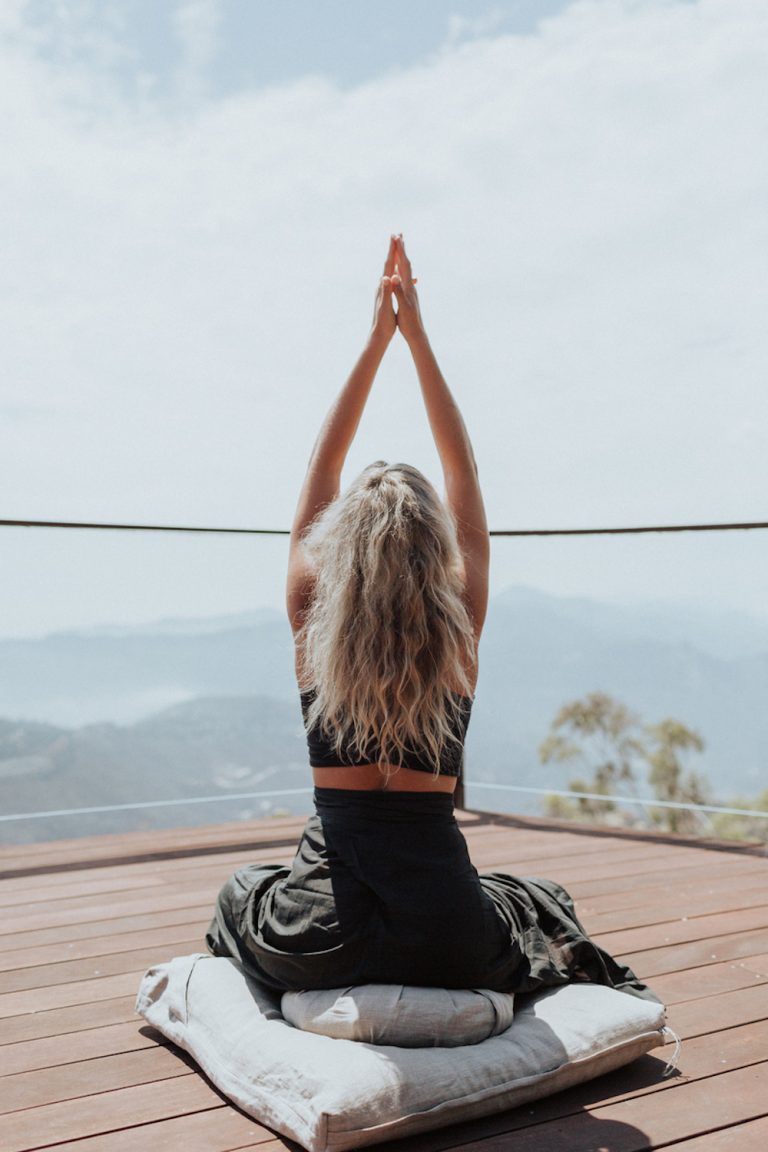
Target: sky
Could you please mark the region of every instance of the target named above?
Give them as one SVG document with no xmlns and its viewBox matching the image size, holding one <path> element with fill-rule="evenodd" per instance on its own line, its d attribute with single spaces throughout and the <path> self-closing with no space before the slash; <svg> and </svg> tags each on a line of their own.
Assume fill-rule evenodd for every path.
<svg viewBox="0 0 768 1152">
<path fill-rule="evenodd" d="M 768 98 L 764 77 L 768 8 L 762 0 L 392 1 L 318 0 L 5 0 L 0 7 L 0 205 L 6 236 L 0 272 L 0 517 L 287 528 L 318 425 L 365 341 L 389 233 L 402 230 L 411 251 L 428 333 L 472 435 L 492 529 L 768 520 L 767 280 Z M 282 604 L 285 541 L 0 528 L 0 637 L 172 616 L 215 615 Z M 494 542 L 492 586 L 525 583 L 556 594 L 625 601 L 669 599 L 767 614 L 768 531 L 684 536 Z M 406 347 L 398 337 L 387 354 L 345 471 L 347 481 L 372 459 L 408 459 L 439 483 L 439 471 Z"/>
</svg>

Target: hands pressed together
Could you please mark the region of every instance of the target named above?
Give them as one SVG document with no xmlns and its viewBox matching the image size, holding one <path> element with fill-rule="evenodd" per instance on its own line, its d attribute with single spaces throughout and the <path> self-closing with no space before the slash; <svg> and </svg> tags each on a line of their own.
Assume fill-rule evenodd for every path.
<svg viewBox="0 0 768 1152">
<path fill-rule="evenodd" d="M 418 300 L 410 262 L 406 253 L 402 234 L 392 235 L 382 277 L 378 287 L 375 304 L 373 324 L 373 333 L 390 340 L 398 327 L 408 343 L 424 335 Z"/>
</svg>

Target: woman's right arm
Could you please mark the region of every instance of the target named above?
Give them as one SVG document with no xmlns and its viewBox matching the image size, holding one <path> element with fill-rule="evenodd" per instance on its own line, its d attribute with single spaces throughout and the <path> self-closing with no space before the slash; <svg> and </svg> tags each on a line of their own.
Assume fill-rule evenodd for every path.
<svg viewBox="0 0 768 1152">
<path fill-rule="evenodd" d="M 394 269 L 395 237 L 392 237 L 376 299 L 372 329 L 364 348 L 323 423 L 314 446 L 299 497 L 291 531 L 286 597 L 287 610 L 294 633 L 300 628 L 305 610 L 311 594 L 312 574 L 302 543 L 304 531 L 314 520 L 339 494 L 341 473 L 351 444 L 356 432 L 378 368 L 396 328 L 392 299 L 391 273 Z"/>
<path fill-rule="evenodd" d="M 466 597 L 478 641 L 487 611 L 490 544 L 484 505 L 474 454 L 464 421 L 454 398 L 441 372 L 428 340 L 421 317 L 418 299 L 403 241 L 401 236 L 396 238 L 395 261 L 396 269 L 392 279 L 398 305 L 397 324 L 409 347 L 414 361 L 431 429 L 440 460 L 444 477 L 446 502 L 455 519 L 465 570 Z"/>
</svg>

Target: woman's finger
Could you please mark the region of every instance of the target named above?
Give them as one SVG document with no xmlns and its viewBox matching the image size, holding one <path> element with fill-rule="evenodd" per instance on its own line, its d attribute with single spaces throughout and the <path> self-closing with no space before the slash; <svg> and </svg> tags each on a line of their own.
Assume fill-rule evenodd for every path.
<svg viewBox="0 0 768 1152">
<path fill-rule="evenodd" d="M 404 280 L 411 281 L 412 277 L 412 271 L 410 262 L 406 253 L 402 233 L 397 238 L 397 261 L 398 269 Z"/>
<path fill-rule="evenodd" d="M 384 277 L 391 276 L 395 269 L 396 253 L 396 238 L 394 234 L 390 238 L 390 242 L 387 257 L 384 266 Z"/>
</svg>

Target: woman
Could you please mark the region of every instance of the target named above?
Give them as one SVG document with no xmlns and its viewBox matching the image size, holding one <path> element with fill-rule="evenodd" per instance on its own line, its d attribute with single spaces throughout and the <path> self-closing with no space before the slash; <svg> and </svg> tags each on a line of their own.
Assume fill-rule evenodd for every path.
<svg viewBox="0 0 768 1152">
<path fill-rule="evenodd" d="M 286 602 L 296 645 L 296 667 L 315 787 L 316 814 L 307 822 L 292 868 L 253 865 L 236 873 L 221 891 L 207 940 L 213 954 L 234 956 L 257 978 L 277 989 L 333 987 L 372 982 L 527 991 L 576 979 L 606 983 L 655 1000 L 651 992 L 589 940 L 575 917 L 570 897 L 556 883 L 501 875 L 477 877 L 453 814 L 453 800 L 478 672 L 477 652 L 488 600 L 489 537 L 474 456 L 464 422 L 430 348 L 402 235 L 392 237 L 377 295 L 372 329 L 362 354 L 322 426 L 301 491 L 291 536 Z M 422 474 L 408 465 L 373 464 L 340 496 L 340 475 L 380 362 L 397 328 L 410 348 L 444 477 L 445 504 Z"/>
</svg>

